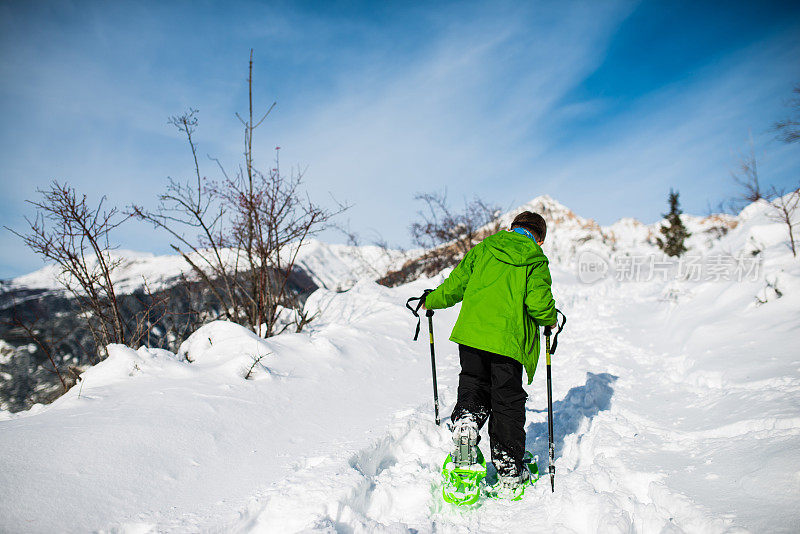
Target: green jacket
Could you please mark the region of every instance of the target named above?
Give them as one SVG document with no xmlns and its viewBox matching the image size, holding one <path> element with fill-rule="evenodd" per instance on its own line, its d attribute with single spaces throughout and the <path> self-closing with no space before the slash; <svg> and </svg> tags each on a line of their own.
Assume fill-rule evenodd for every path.
<svg viewBox="0 0 800 534">
<path fill-rule="evenodd" d="M 515 232 L 502 231 L 488 237 L 469 251 L 445 281 L 425 298 L 426 308 L 433 309 L 447 308 L 463 300 L 462 307 L 450 338 L 453 342 L 511 357 L 524 365 L 530 385 L 537 365 L 540 347 L 538 327 L 555 324 L 556 320 L 555 303 L 551 291 L 552 282 L 547 259 L 540 246 L 531 239 Z"/>
</svg>

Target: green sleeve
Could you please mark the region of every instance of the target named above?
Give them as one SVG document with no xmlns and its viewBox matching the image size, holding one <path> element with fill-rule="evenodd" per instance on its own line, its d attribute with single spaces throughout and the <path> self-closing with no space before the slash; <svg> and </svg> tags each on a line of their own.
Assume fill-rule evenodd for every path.
<svg viewBox="0 0 800 534">
<path fill-rule="evenodd" d="M 527 281 L 527 292 L 525 298 L 525 305 L 529 315 L 532 317 L 539 326 L 548 326 L 554 324 L 557 319 L 555 308 L 555 302 L 551 290 L 552 281 L 547 263 L 544 262 L 533 266 Z"/>
<path fill-rule="evenodd" d="M 468 282 L 473 269 L 477 249 L 482 245 L 479 244 L 469 251 L 450 274 L 447 279 L 432 292 L 428 294 L 425 300 L 426 309 L 437 309 L 450 307 L 462 300 Z"/>
</svg>

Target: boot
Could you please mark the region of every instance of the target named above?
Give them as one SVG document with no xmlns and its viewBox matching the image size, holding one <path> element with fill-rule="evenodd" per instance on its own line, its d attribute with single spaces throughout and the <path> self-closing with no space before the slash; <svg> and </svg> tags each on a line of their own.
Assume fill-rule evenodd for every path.
<svg viewBox="0 0 800 534">
<path fill-rule="evenodd" d="M 524 468 L 519 475 L 504 476 L 498 474 L 497 481 L 489 490 L 490 494 L 498 498 L 512 500 L 517 500 L 521 498 L 524 493 L 524 489 L 530 479 L 530 473 L 528 469 Z"/>
<path fill-rule="evenodd" d="M 454 450 L 451 456 L 454 464 L 458 467 L 465 467 L 478 463 L 478 450 L 477 446 L 478 440 L 478 427 L 476 423 L 468 418 L 455 423 L 453 432 Z"/>
</svg>

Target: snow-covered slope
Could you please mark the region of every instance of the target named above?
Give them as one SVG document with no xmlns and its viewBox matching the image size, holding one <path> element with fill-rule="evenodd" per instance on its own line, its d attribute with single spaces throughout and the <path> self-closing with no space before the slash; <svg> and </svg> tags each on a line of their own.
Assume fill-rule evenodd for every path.
<svg viewBox="0 0 800 534">
<path fill-rule="evenodd" d="M 737 278 L 652 277 L 632 280 L 610 276 L 582 284 L 574 261 L 552 263 L 555 299 L 570 319 L 553 362 L 557 478 L 555 494 L 543 480 L 519 502 L 485 501 L 479 508 L 457 509 L 440 500 L 439 472 L 449 441 L 448 431 L 433 424 L 429 357 L 427 341 L 411 342 L 414 320 L 404 308 L 405 299 L 441 282 L 444 275 L 389 289 L 364 280 L 345 292 L 317 290 L 305 305 L 320 314 L 306 332 L 263 340 L 234 325 L 217 321 L 195 332 L 176 355 L 163 351 L 112 346 L 109 358 L 85 373 L 83 382 L 52 404 L 0 420 L 0 532 L 91 531 L 144 532 L 194 531 L 235 532 L 797 532 L 800 528 L 800 389 L 798 339 L 800 332 L 800 264 L 785 247 L 785 229 L 769 220 L 763 203 L 744 210 L 733 229 L 706 248 L 705 254 L 759 258 L 757 273 Z M 448 415 L 456 399 L 458 349 L 447 340 L 459 306 L 435 314 L 438 375 L 444 416 Z M 527 392 L 527 446 L 547 462 L 545 375 L 541 368 Z M 616 223 L 634 235 L 645 235 L 635 223 Z"/>
<path fill-rule="evenodd" d="M 355 246 L 331 244 L 311 239 L 305 242 L 298 253 L 296 263 L 321 287 L 335 289 L 347 289 L 363 278 L 377 279 L 404 257 L 402 252 L 373 246 Z M 147 283 L 151 290 L 157 290 L 175 283 L 182 274 L 192 277 L 191 268 L 179 254 L 161 255 L 125 250 L 114 250 L 111 255 L 114 261 L 120 261 L 119 266 L 114 270 L 112 279 L 119 294 L 132 293 Z M 0 290 L 27 289 L 59 290 L 62 286 L 59 281 L 59 270 L 53 265 L 48 265 L 36 271 L 13 279 L 0 286 Z M 233 265 L 235 261 L 235 251 L 225 249 L 223 259 Z M 205 266 L 194 253 L 191 257 L 196 265 Z"/>
</svg>

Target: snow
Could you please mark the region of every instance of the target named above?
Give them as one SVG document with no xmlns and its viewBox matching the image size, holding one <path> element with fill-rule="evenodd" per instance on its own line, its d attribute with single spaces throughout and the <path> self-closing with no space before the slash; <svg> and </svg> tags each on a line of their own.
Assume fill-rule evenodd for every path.
<svg viewBox="0 0 800 534">
<path fill-rule="evenodd" d="M 265 340 L 234 324 L 218 321 L 198 329 L 175 354 L 160 350 L 110 346 L 108 359 L 85 372 L 82 381 L 51 405 L 16 414 L 0 413 L 0 531 L 19 532 L 579 532 L 712 532 L 797 532 L 800 528 L 800 364 L 800 264 L 786 248 L 785 229 L 765 216 L 766 204 L 749 207 L 723 237 L 697 241 L 692 250 L 740 257 L 760 249 L 757 276 L 729 279 L 621 281 L 610 275 L 591 284 L 581 283 L 575 269 L 580 232 L 597 232 L 590 223 L 556 209 L 564 228 L 552 228 L 549 246 L 564 253 L 551 267 L 558 306 L 570 317 L 553 360 L 556 461 L 556 492 L 544 478 L 518 502 L 486 501 L 478 508 L 455 508 L 440 499 L 440 468 L 451 441 L 448 430 L 434 425 L 428 341 L 411 342 L 415 320 L 404 307 L 405 299 L 439 283 L 444 275 L 388 289 L 363 278 L 346 292 L 322 288 L 310 296 L 305 307 L 319 316 L 301 333 L 287 333 Z M 446 340 L 459 311 L 457 306 L 434 315 L 440 397 L 445 423 L 455 401 L 459 365 L 456 346 Z M 527 388 L 527 444 L 546 472 L 548 444 L 544 366 Z M 616 253 L 638 254 L 652 250 L 640 225 L 628 220 L 616 224 Z M 598 237 L 590 245 L 603 252 L 613 248 Z M 783 296 L 766 292 L 768 282 L 776 284 Z M 718 223 L 700 220 L 694 228 Z"/>
<path fill-rule="evenodd" d="M 363 277 L 380 278 L 389 268 L 403 262 L 404 254 L 400 251 L 373 246 L 354 246 L 324 243 L 310 238 L 300 247 L 295 264 L 305 270 L 318 286 L 335 289 L 348 289 Z M 193 275 L 191 268 L 179 254 L 161 255 L 125 250 L 112 250 L 111 255 L 112 259 L 120 262 L 111 275 L 118 294 L 128 294 L 142 288 L 145 281 L 152 292 L 176 283 L 184 273 L 191 279 Z M 59 281 L 60 271 L 55 265 L 47 265 L 35 272 L 15 278 L 0 286 L 0 290 L 27 289 L 61 290 L 62 286 Z M 226 264 L 233 265 L 236 260 L 236 250 L 224 249 L 221 253 Z M 206 266 L 197 254 L 189 254 L 190 258 L 199 266 Z M 93 264 L 93 258 L 89 259 L 89 266 Z M 286 255 L 291 255 L 293 248 Z"/>
<path fill-rule="evenodd" d="M 9 362 L 13 357 L 15 353 L 15 348 L 4 340 L 0 339 L 0 364 L 5 364 Z"/>
</svg>

